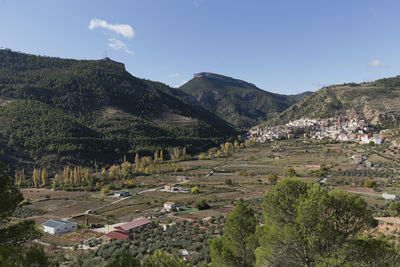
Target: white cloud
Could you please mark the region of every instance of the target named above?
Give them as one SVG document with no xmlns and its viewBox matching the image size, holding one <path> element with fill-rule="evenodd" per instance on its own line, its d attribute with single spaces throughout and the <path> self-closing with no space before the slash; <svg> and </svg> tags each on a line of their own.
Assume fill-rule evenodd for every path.
<svg viewBox="0 0 400 267">
<path fill-rule="evenodd" d="M 133 38 L 134 36 L 134 32 L 133 28 L 129 25 L 125 24 L 110 24 L 103 20 L 95 18 L 90 21 L 89 26 L 90 31 L 99 27 L 107 29 L 115 32 L 127 38 Z"/>
<path fill-rule="evenodd" d="M 171 78 L 176 78 L 180 77 L 180 74 L 178 73 L 173 73 L 168 76 Z"/>
<path fill-rule="evenodd" d="M 126 52 L 126 53 L 133 54 L 133 51 L 129 50 L 126 44 L 123 42 L 117 39 L 113 38 L 109 38 L 108 41 L 108 46 L 114 49 L 115 50 L 122 50 Z"/>
<path fill-rule="evenodd" d="M 370 67 L 377 68 L 382 67 L 386 67 L 386 64 L 383 62 L 379 60 L 375 60 L 371 61 L 368 65 Z"/>
</svg>

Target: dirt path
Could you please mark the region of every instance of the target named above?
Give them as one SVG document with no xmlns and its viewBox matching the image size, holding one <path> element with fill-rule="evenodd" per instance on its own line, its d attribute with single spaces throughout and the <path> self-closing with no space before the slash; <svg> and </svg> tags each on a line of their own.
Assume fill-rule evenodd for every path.
<svg viewBox="0 0 400 267">
<path fill-rule="evenodd" d="M 214 170 L 216 170 L 221 167 L 231 163 L 235 161 L 237 161 L 243 159 L 243 157 L 242 157 L 240 158 L 239 158 L 231 160 L 226 161 L 212 168 L 211 169 L 209 173 L 205 176 L 206 178 L 213 174 L 214 172 Z"/>
</svg>

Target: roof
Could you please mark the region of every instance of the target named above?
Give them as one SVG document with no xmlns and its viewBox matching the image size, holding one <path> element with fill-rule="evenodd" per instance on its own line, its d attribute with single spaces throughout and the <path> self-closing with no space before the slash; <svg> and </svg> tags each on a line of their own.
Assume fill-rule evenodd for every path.
<svg viewBox="0 0 400 267">
<path fill-rule="evenodd" d="M 61 226 L 67 224 L 75 224 L 77 223 L 61 220 L 49 220 L 47 221 L 43 223 L 42 222 L 42 226 L 52 227 L 53 228 Z"/>
<path fill-rule="evenodd" d="M 113 228 L 118 229 L 124 231 L 128 231 L 135 228 L 145 225 L 149 224 L 151 221 L 146 218 L 142 217 L 143 218 L 136 219 L 132 221 L 122 225 Z"/>
<path fill-rule="evenodd" d="M 125 194 L 130 192 L 124 191 L 118 191 L 113 194 Z"/>
<path fill-rule="evenodd" d="M 112 231 L 106 234 L 106 236 L 112 239 L 120 240 L 123 239 L 127 239 L 131 237 L 132 235 L 121 231 L 115 230 L 117 231 Z"/>
</svg>

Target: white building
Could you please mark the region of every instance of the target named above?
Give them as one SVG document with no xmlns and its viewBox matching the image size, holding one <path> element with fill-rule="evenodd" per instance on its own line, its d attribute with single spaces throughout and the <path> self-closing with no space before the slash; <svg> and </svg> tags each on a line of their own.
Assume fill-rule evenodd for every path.
<svg viewBox="0 0 400 267">
<path fill-rule="evenodd" d="M 66 221 L 62 220 L 48 220 L 42 224 L 44 231 L 45 232 L 51 234 L 59 234 L 71 231 L 76 229 L 77 227 L 77 223 L 73 222 Z"/>
<path fill-rule="evenodd" d="M 393 200 L 397 199 L 397 195 L 393 194 L 389 194 L 385 192 L 386 193 L 382 193 L 382 198 L 388 200 Z"/>
<path fill-rule="evenodd" d="M 114 197 L 119 198 L 129 197 L 130 195 L 130 193 L 125 191 L 118 191 L 114 193 Z"/>
<path fill-rule="evenodd" d="M 164 209 L 168 211 L 169 212 L 175 209 L 176 208 L 176 204 L 173 202 L 165 202 L 164 205 Z"/>
</svg>

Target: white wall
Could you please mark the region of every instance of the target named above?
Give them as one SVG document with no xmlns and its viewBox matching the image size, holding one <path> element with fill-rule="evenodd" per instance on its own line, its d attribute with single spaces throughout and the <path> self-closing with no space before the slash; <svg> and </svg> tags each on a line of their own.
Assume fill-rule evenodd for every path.
<svg viewBox="0 0 400 267">
<path fill-rule="evenodd" d="M 50 234 L 59 234 L 72 231 L 76 229 L 77 229 L 77 224 L 72 222 L 61 226 L 56 227 L 52 228 L 54 227 L 43 226 L 44 228 L 44 232 L 46 232 Z"/>
</svg>

